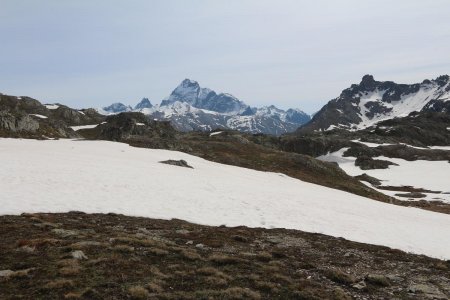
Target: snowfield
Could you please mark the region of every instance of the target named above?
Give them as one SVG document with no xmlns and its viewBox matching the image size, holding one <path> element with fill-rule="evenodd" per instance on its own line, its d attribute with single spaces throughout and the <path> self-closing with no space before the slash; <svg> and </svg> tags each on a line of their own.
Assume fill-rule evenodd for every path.
<svg viewBox="0 0 450 300">
<path fill-rule="evenodd" d="M 214 163 L 180 152 L 134 148 L 125 144 L 103 141 L 60 140 L 48 141 L 9 139 L 0 139 L 0 214 L 19 214 L 25 212 L 64 212 L 75 210 L 91 213 L 120 213 L 128 215 L 167 219 L 177 218 L 200 224 L 215 225 L 262 227 L 270 228 L 281 227 L 322 233 L 355 241 L 388 246 L 410 252 L 446 259 L 450 259 L 450 216 L 423 210 L 390 205 L 352 194 L 304 182 L 281 174 L 264 172 Z M 185 159 L 194 169 L 158 163 L 169 159 Z"/>
<path fill-rule="evenodd" d="M 338 163 L 340 167 L 350 176 L 357 176 L 365 173 L 382 181 L 382 185 L 387 186 L 411 186 L 417 188 L 422 188 L 433 191 L 438 191 L 442 193 L 423 193 L 427 196 L 416 200 L 439 201 L 450 203 L 450 164 L 446 161 L 428 161 L 424 160 L 408 161 L 403 159 L 384 157 L 385 156 L 374 157 L 374 159 L 378 159 L 390 161 L 398 165 L 398 166 L 391 165 L 386 169 L 361 170 L 355 163 L 356 157 L 344 157 L 343 154 L 348 148 L 343 148 L 338 151 L 317 157 L 319 160 Z M 407 200 L 407 198 L 398 197 L 394 194 L 400 194 L 405 192 L 383 190 L 375 188 L 380 192 L 390 196 L 395 197 L 401 200 Z M 354 141 L 371 147 L 375 147 L 381 144 Z M 440 149 L 446 147 L 437 147 Z M 370 187 L 374 188 L 369 183 Z"/>
</svg>

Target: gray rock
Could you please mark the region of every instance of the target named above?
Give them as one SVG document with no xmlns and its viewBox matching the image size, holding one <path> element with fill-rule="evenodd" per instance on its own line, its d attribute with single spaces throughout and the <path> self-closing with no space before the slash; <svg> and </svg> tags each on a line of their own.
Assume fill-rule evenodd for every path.
<svg viewBox="0 0 450 300">
<path fill-rule="evenodd" d="M 352 287 L 358 290 L 364 290 L 367 286 L 365 282 L 363 281 L 361 281 L 357 283 L 352 285 Z"/>
<path fill-rule="evenodd" d="M 177 166 L 189 168 L 192 168 L 193 170 L 193 167 L 189 165 L 188 164 L 185 160 L 168 160 L 164 161 L 160 161 L 160 163 L 172 165 Z"/>
<path fill-rule="evenodd" d="M 408 287 L 408 291 L 415 294 L 419 294 L 426 298 L 431 299 L 448 299 L 446 295 L 439 290 L 438 288 L 433 285 L 421 283 L 417 284 L 412 284 Z"/>
<path fill-rule="evenodd" d="M 24 246 L 23 246 L 17 249 L 19 251 L 20 251 L 31 254 L 32 253 L 34 253 L 36 249 L 35 247 L 31 247 L 26 245 Z"/>
<path fill-rule="evenodd" d="M 205 245 L 200 243 L 198 244 L 196 244 L 195 247 L 200 249 L 204 249 L 205 247 Z"/>
<path fill-rule="evenodd" d="M 71 253 L 72 257 L 79 260 L 88 259 L 88 258 L 84 253 L 84 252 L 80 250 L 76 250 Z"/>
<path fill-rule="evenodd" d="M 14 271 L 10 270 L 0 270 L 0 277 L 6 278 L 13 277 L 19 277 L 26 276 L 32 271 L 36 269 L 34 268 L 29 268 L 27 269 Z"/>
<path fill-rule="evenodd" d="M 178 235 L 179 234 L 185 235 L 191 232 L 188 230 L 183 229 L 180 229 L 175 231 Z"/>
<path fill-rule="evenodd" d="M 10 277 L 13 273 L 14 275 L 14 271 L 10 270 L 0 270 L 0 277 Z"/>
<path fill-rule="evenodd" d="M 368 282 L 375 285 L 382 286 L 387 287 L 385 286 L 390 286 L 390 281 L 386 276 L 377 274 L 369 274 L 368 276 L 367 274 L 366 281 Z"/>
<path fill-rule="evenodd" d="M 72 230 L 60 229 L 56 228 L 58 229 L 53 229 L 52 232 L 63 237 L 75 236 L 78 235 L 78 231 Z"/>
<path fill-rule="evenodd" d="M 19 132 L 23 131 L 30 132 L 36 132 L 39 128 L 39 122 L 33 119 L 27 115 L 19 116 L 15 116 L 9 113 L 0 110 L 0 128 L 13 132 Z"/>
</svg>

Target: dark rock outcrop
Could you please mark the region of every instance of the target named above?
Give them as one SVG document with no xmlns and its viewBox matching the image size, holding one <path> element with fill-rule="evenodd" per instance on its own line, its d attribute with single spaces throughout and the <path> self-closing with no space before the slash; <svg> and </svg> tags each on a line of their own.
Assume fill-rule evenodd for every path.
<svg viewBox="0 0 450 300">
<path fill-rule="evenodd" d="M 160 163 L 172 165 L 177 166 L 188 168 L 194 169 L 193 168 L 193 167 L 188 164 L 185 160 L 167 160 L 165 161 L 161 161 Z"/>
<path fill-rule="evenodd" d="M 397 115 L 393 107 L 402 107 L 398 111 L 410 113 L 416 111 L 449 112 L 450 101 L 447 100 L 450 96 L 450 85 L 449 76 L 445 75 L 439 77 L 434 80 L 426 80 L 421 83 L 411 84 L 399 84 L 389 81 L 377 81 L 370 75 L 365 75 L 359 84 L 353 84 L 350 88 L 343 90 L 340 96 L 330 101 L 318 112 L 313 116 L 312 120 L 298 129 L 298 134 L 319 130 L 330 130 L 334 128 L 349 129 L 362 129 L 371 126 L 384 119 L 392 119 L 396 117 L 403 117 L 403 115 Z M 425 102 L 427 105 L 420 104 Z"/>
</svg>

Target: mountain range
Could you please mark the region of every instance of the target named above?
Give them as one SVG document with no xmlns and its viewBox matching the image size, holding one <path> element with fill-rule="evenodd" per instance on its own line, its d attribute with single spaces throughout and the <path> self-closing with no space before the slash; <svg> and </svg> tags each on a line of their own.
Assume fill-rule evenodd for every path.
<svg viewBox="0 0 450 300">
<path fill-rule="evenodd" d="M 217 129 L 229 129 L 252 133 L 261 133 L 277 135 L 295 131 L 299 126 L 308 122 L 311 118 L 308 114 L 298 109 L 281 110 L 273 105 L 258 108 L 250 106 L 230 94 L 224 93 L 217 93 L 210 89 L 201 87 L 196 81 L 185 79 L 173 91 L 170 96 L 162 100 L 160 104 L 154 105 L 145 97 L 134 107 L 128 106 L 122 103 L 114 103 L 109 106 L 98 109 L 99 112 L 106 115 L 132 111 L 141 112 L 153 119 L 170 121 L 175 128 L 181 131 L 189 131 L 196 130 L 209 131 Z"/>
<path fill-rule="evenodd" d="M 358 130 L 370 127 L 382 121 L 401 117 L 405 117 L 414 112 L 450 112 L 450 80 L 448 75 L 442 75 L 433 80 L 425 80 L 421 83 L 409 84 L 398 84 L 391 81 L 376 81 L 372 75 L 365 75 L 360 83 L 351 85 L 351 87 L 343 90 L 340 96 L 330 101 L 318 112 L 313 117 L 311 121 L 300 128 L 300 131 L 326 131 L 334 129 Z"/>
</svg>

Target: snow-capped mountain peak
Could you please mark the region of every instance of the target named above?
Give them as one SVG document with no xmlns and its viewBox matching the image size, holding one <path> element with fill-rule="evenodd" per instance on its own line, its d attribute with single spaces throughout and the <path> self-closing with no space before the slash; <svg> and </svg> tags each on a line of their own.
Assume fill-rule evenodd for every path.
<svg viewBox="0 0 450 300">
<path fill-rule="evenodd" d="M 135 108 L 133 109 L 138 110 L 146 108 L 151 108 L 153 106 L 148 98 L 143 98 L 135 107 Z"/>
<path fill-rule="evenodd" d="M 169 120 L 176 129 L 184 131 L 197 130 L 230 129 L 254 133 L 265 133 L 277 135 L 294 131 L 302 124 L 310 120 L 310 116 L 297 109 L 290 109 L 286 111 L 278 108 L 273 105 L 260 108 L 251 107 L 229 93 L 218 93 L 208 88 L 202 88 L 197 81 L 189 79 L 184 79 L 160 105 L 152 106 L 150 102 L 147 98 L 142 99 L 135 107 L 134 111 L 139 111 L 149 116 L 150 118 L 160 120 Z M 126 105 L 122 105 L 114 104 L 113 107 L 108 107 L 98 111 L 108 114 L 125 111 Z"/>
<path fill-rule="evenodd" d="M 104 114 L 112 114 L 124 112 L 132 111 L 132 107 L 128 105 L 128 106 L 122 103 L 118 102 L 117 102 L 97 110 L 99 111 L 97 112 Z"/>
</svg>

